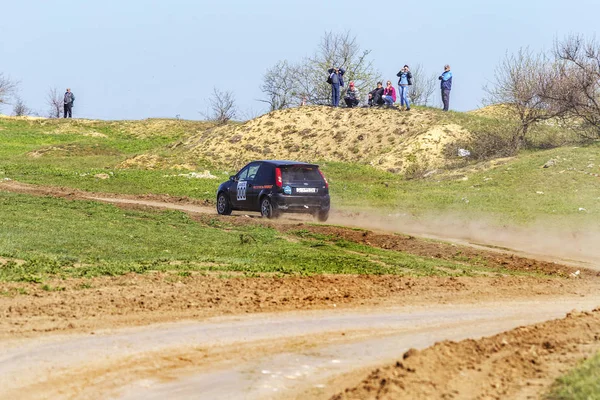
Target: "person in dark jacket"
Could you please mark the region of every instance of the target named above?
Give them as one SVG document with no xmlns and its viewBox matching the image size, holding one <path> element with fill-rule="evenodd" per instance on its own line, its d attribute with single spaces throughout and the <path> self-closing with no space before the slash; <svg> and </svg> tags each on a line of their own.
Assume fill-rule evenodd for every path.
<svg viewBox="0 0 600 400">
<path fill-rule="evenodd" d="M 344 100 L 348 108 L 356 107 L 359 103 L 359 93 L 355 86 L 354 80 L 349 82 L 349 87 L 344 98 Z"/>
<path fill-rule="evenodd" d="M 335 67 L 328 70 L 329 76 L 327 82 L 331 84 L 332 88 L 332 107 L 338 107 L 340 98 L 340 88 L 344 86 L 343 76 L 345 72 L 344 68 L 339 67 Z"/>
<path fill-rule="evenodd" d="M 64 112 L 63 114 L 64 118 L 72 118 L 72 108 L 74 104 L 75 97 L 72 93 L 70 88 L 67 88 L 64 97 Z"/>
<path fill-rule="evenodd" d="M 409 65 L 404 65 L 397 75 L 399 79 L 398 83 L 400 100 L 401 104 L 400 105 L 400 109 L 401 111 L 405 105 L 406 107 L 406 111 L 410 111 L 409 92 L 409 88 L 412 84 L 412 74 L 409 69 Z"/>
<path fill-rule="evenodd" d="M 449 104 L 450 92 L 452 88 L 452 74 L 450 70 L 450 66 L 445 64 L 444 68 L 444 72 L 438 77 L 441 82 L 441 93 L 443 104 L 443 110 L 448 112 L 449 108 Z"/>
<path fill-rule="evenodd" d="M 379 106 L 383 105 L 384 102 L 382 98 L 384 92 L 384 88 L 383 87 L 382 82 L 377 82 L 377 88 L 368 93 L 368 105 L 371 106 Z"/>
</svg>

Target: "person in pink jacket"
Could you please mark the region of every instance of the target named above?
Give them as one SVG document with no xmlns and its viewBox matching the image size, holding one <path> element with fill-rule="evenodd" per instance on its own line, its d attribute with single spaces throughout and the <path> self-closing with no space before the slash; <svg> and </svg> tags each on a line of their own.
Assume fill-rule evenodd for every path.
<svg viewBox="0 0 600 400">
<path fill-rule="evenodd" d="M 384 91 L 382 98 L 384 101 L 385 105 L 391 107 L 395 103 L 396 99 L 396 93 L 395 89 L 392 84 L 391 81 L 387 81 L 387 85 Z"/>
</svg>

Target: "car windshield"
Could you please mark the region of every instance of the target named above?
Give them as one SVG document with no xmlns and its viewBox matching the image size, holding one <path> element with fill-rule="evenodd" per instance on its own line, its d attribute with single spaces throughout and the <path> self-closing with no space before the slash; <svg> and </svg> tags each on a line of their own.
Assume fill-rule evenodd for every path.
<svg viewBox="0 0 600 400">
<path fill-rule="evenodd" d="M 316 166 L 309 166 L 300 165 L 296 166 L 287 166 L 281 168 L 282 178 L 283 182 L 306 181 L 321 181 L 322 178 Z"/>
</svg>

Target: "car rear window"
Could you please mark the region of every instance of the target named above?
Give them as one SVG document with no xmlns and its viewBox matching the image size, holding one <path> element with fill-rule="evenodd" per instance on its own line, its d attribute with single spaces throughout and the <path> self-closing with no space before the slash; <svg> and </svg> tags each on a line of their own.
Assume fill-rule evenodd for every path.
<svg viewBox="0 0 600 400">
<path fill-rule="evenodd" d="M 289 166 L 281 167 L 282 179 L 284 182 L 305 181 L 321 181 L 322 177 L 319 172 L 318 167 L 314 166 L 308 166 L 301 165 L 297 166 Z"/>
</svg>

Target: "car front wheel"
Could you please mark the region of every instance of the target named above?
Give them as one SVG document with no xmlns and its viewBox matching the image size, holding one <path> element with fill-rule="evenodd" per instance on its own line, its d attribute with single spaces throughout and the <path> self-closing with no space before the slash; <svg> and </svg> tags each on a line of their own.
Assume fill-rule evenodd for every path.
<svg viewBox="0 0 600 400">
<path fill-rule="evenodd" d="M 265 217 L 270 219 L 279 217 L 278 216 L 278 212 L 273 208 L 271 201 L 268 197 L 264 197 L 262 201 L 261 202 L 261 213 L 262 217 Z"/>
<path fill-rule="evenodd" d="M 221 193 L 218 195 L 217 202 L 217 210 L 218 214 L 223 215 L 230 215 L 232 211 L 231 205 L 225 193 Z"/>
</svg>

